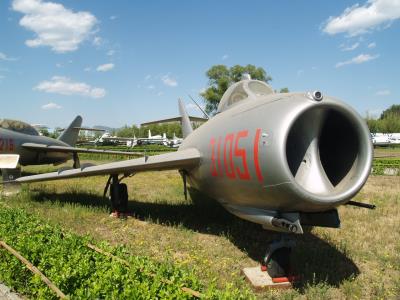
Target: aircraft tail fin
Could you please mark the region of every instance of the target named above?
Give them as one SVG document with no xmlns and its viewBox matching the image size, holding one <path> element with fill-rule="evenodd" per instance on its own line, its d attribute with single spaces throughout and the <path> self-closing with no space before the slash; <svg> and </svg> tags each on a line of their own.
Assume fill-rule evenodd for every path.
<svg viewBox="0 0 400 300">
<path fill-rule="evenodd" d="M 186 138 L 193 130 L 191 123 L 186 110 L 182 101 L 180 100 L 182 99 L 178 99 L 179 109 L 181 117 L 181 121 L 182 131 L 183 138 Z"/>
<path fill-rule="evenodd" d="M 78 139 L 79 132 L 79 128 L 75 128 L 77 127 L 81 127 L 82 123 L 82 117 L 78 115 L 71 123 L 62 133 L 59 137 L 58 140 L 62 141 L 71 146 L 75 146 L 76 143 Z"/>
</svg>

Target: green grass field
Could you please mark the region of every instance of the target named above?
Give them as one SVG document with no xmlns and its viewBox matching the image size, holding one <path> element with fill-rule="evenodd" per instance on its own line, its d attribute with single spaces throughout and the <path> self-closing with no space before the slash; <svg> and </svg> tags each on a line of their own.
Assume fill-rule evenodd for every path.
<svg viewBox="0 0 400 300">
<path fill-rule="evenodd" d="M 79 235 L 87 235 L 98 242 L 105 241 L 114 246 L 123 245 L 131 256 L 145 256 L 161 263 L 171 263 L 178 268 L 189 269 L 204 287 L 214 286 L 218 289 L 237 288 L 245 293 L 251 288 L 241 273 L 242 267 L 256 266 L 263 256 L 269 241 L 277 237 L 276 233 L 264 230 L 259 226 L 239 219 L 229 214 L 214 201 L 192 190 L 189 199 L 184 200 L 181 179 L 177 171 L 140 173 L 125 180 L 129 188 L 129 207 L 135 216 L 124 220 L 109 218 L 109 202 L 102 197 L 106 176 L 31 184 L 22 188 L 24 192 L 10 198 L 2 198 L 0 207 L 19 208 L 48 223 L 59 226 L 64 230 Z M 295 236 L 298 245 L 294 250 L 294 266 L 303 279 L 290 290 L 272 290 L 254 294 L 256 298 L 277 299 L 383 299 L 400 297 L 400 176 L 371 176 L 366 185 L 354 200 L 376 204 L 378 209 L 373 210 L 344 206 L 339 209 L 342 223 L 341 229 L 315 228 L 301 236 Z M 25 168 L 26 172 L 34 173 L 48 171 L 54 167 L 42 166 Z"/>
</svg>

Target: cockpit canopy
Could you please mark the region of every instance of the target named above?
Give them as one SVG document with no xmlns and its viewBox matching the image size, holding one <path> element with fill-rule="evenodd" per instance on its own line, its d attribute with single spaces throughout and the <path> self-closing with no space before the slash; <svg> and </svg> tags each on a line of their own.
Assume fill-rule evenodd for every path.
<svg viewBox="0 0 400 300">
<path fill-rule="evenodd" d="M 4 119 L 0 119 L 0 128 L 1 128 L 14 131 L 20 133 L 37 136 L 39 135 L 38 131 L 30 125 L 24 122 L 15 120 Z"/>
<path fill-rule="evenodd" d="M 253 98 L 262 97 L 274 93 L 273 89 L 269 85 L 264 82 L 256 80 L 243 80 L 230 86 L 224 94 L 218 106 L 217 113 L 224 111 L 232 107 L 238 103 L 249 98 Z"/>
</svg>

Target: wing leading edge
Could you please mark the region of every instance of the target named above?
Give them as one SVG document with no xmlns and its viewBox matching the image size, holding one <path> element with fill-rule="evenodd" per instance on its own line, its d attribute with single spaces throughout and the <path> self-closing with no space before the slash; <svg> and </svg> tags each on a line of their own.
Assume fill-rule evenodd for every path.
<svg viewBox="0 0 400 300">
<path fill-rule="evenodd" d="M 84 177 L 101 175 L 120 174 L 129 174 L 146 171 L 156 171 L 176 169 L 190 169 L 197 166 L 201 158 L 200 152 L 195 148 L 185 149 L 185 150 L 147 157 L 137 158 L 138 159 L 127 160 L 94 166 L 84 167 L 79 169 L 67 170 L 43 174 L 21 177 L 15 180 L 17 182 L 24 183 L 62 179 L 80 177 Z"/>
<path fill-rule="evenodd" d="M 33 143 L 23 143 L 22 147 L 33 150 L 37 151 L 50 152 L 54 152 L 77 153 L 94 153 L 109 154 L 132 155 L 132 156 L 136 155 L 143 155 L 143 153 L 139 152 L 118 151 L 94 149 L 82 148 L 63 146 L 49 145 Z"/>
</svg>

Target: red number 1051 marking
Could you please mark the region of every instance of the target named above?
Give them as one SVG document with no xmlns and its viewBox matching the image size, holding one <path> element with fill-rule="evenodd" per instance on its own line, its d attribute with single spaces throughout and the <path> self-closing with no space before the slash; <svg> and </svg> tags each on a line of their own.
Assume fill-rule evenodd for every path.
<svg viewBox="0 0 400 300">
<path fill-rule="evenodd" d="M 227 133 L 223 140 L 220 136 L 217 143 L 215 138 L 213 136 L 210 141 L 211 151 L 211 175 L 216 177 L 218 176 L 222 177 L 225 173 L 226 178 L 234 179 L 237 177 L 242 180 L 247 180 L 251 179 L 248 167 L 247 158 L 247 153 L 245 148 L 240 148 L 239 145 L 240 140 L 248 138 L 248 130 L 243 130 L 236 133 Z M 259 145 L 261 129 L 257 129 L 254 137 L 253 152 L 253 161 L 258 181 L 262 183 L 263 179 L 259 161 Z M 237 157 L 241 159 L 241 163 L 235 167 L 233 156 Z M 222 142 L 224 143 L 223 148 L 223 158 L 221 155 Z M 222 158 L 224 168 L 222 168 Z"/>
</svg>

